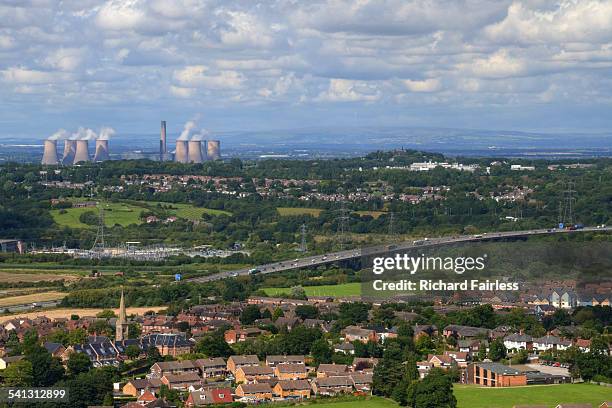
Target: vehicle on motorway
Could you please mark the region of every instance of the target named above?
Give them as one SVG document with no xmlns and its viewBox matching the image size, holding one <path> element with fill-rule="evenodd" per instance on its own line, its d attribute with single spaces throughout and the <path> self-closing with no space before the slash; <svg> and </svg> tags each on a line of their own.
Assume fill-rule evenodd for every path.
<svg viewBox="0 0 612 408">
<path fill-rule="evenodd" d="M 414 240 L 413 243 L 415 245 L 420 245 L 424 244 L 425 241 L 423 240 Z"/>
<path fill-rule="evenodd" d="M 256 274 L 262 271 L 259 270 L 261 269 L 255 268 L 253 268 L 248 271 L 248 273 L 251 275 Z"/>
<path fill-rule="evenodd" d="M 473 238 L 481 238 L 484 236 L 481 234 L 477 234 L 473 235 Z"/>
<path fill-rule="evenodd" d="M 239 274 L 235 272 L 230 275 L 233 277 L 237 277 L 238 275 Z"/>
</svg>

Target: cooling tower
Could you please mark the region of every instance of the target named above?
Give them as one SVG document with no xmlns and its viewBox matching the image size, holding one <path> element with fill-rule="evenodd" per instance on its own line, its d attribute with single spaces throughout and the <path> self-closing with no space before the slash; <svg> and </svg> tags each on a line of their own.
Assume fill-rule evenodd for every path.
<svg viewBox="0 0 612 408">
<path fill-rule="evenodd" d="M 76 164 L 82 162 L 87 162 L 91 159 L 89 158 L 88 145 L 88 140 L 77 140 L 76 143 L 76 150 L 74 158 L 74 164 Z"/>
<path fill-rule="evenodd" d="M 167 154 L 166 135 L 166 121 L 161 121 L 160 142 L 160 161 L 164 161 Z"/>
<path fill-rule="evenodd" d="M 93 161 L 98 162 L 105 161 L 110 159 L 109 154 L 109 149 L 108 140 L 106 139 L 100 139 L 96 140 L 96 148 L 94 157 Z"/>
<path fill-rule="evenodd" d="M 42 159 L 41 163 L 45 165 L 58 165 L 57 148 L 57 144 L 56 140 L 44 140 L 44 150 Z"/>
<path fill-rule="evenodd" d="M 175 162 L 184 163 L 188 163 L 189 159 L 188 150 L 188 141 L 186 140 L 176 140 Z"/>
<path fill-rule="evenodd" d="M 221 158 L 220 149 L 220 141 L 216 140 L 209 140 L 207 143 L 207 156 L 208 160 L 218 160 Z"/>
<path fill-rule="evenodd" d="M 64 145 L 64 150 L 62 160 L 62 164 L 66 165 L 70 165 L 73 164 L 76 151 L 76 140 L 65 140 Z"/>
<path fill-rule="evenodd" d="M 188 142 L 188 157 L 190 163 L 202 163 L 203 161 L 202 143 L 198 140 L 192 140 Z"/>
</svg>

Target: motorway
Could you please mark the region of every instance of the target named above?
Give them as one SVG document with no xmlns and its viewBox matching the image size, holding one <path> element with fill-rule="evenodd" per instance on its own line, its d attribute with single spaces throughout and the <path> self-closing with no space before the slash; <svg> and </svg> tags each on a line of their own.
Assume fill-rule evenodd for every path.
<svg viewBox="0 0 612 408">
<path fill-rule="evenodd" d="M 577 230 L 563 229 L 541 229 L 501 232 L 492 232 L 473 235 L 451 236 L 432 238 L 424 238 L 413 241 L 394 242 L 390 244 L 347 250 L 277 262 L 253 267 L 263 274 L 280 272 L 288 270 L 312 267 L 359 258 L 363 255 L 373 255 L 425 247 L 433 247 L 457 243 L 486 241 L 511 238 L 520 238 L 532 236 L 590 232 L 611 232 L 612 227 L 585 227 Z M 236 270 L 227 271 L 203 277 L 185 279 L 184 282 L 191 282 L 200 283 L 207 282 L 244 275 L 249 275 L 252 268 L 245 268 Z"/>
</svg>

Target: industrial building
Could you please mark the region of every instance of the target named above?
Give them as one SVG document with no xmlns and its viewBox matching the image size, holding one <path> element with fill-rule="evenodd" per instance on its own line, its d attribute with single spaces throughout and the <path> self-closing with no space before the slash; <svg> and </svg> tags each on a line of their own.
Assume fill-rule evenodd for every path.
<svg viewBox="0 0 612 408">
<path fill-rule="evenodd" d="M 65 165 L 72 165 L 74 161 L 74 157 L 76 152 L 76 140 L 68 139 L 64 141 L 64 150 L 62 160 L 62 164 Z"/>
<path fill-rule="evenodd" d="M 73 164 L 77 164 L 83 162 L 88 162 L 90 161 L 88 140 L 77 140 L 76 143 L 76 150 Z"/>
<path fill-rule="evenodd" d="M 21 254 L 25 252 L 25 247 L 23 242 L 19 240 L 13 239 L 0 239 L 0 252 L 6 253 L 7 252 L 13 252 Z"/>
<path fill-rule="evenodd" d="M 44 145 L 43 157 L 41 163 L 45 165 L 58 165 L 57 146 L 57 140 L 45 140 Z"/>
<path fill-rule="evenodd" d="M 98 162 L 105 161 L 110 159 L 109 153 L 109 149 L 108 140 L 106 139 L 97 139 L 96 142 L 96 148 L 94 157 L 93 161 Z"/>
</svg>

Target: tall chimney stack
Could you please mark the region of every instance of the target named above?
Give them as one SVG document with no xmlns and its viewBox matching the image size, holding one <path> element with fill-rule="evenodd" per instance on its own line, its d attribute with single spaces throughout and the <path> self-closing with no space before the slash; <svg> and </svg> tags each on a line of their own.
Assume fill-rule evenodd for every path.
<svg viewBox="0 0 612 408">
<path fill-rule="evenodd" d="M 166 160 L 165 159 L 167 154 L 166 133 L 166 121 L 161 121 L 160 142 L 160 161 Z"/>
<path fill-rule="evenodd" d="M 62 160 L 62 164 L 65 165 L 72 165 L 74 162 L 74 158 L 76 151 L 76 140 L 72 140 L 66 139 L 64 143 L 64 150 Z"/>
<path fill-rule="evenodd" d="M 202 163 L 203 161 L 202 142 L 199 140 L 190 140 L 188 143 L 188 157 L 190 163 Z"/>
<path fill-rule="evenodd" d="M 58 165 L 57 148 L 57 144 L 56 140 L 44 140 L 44 149 L 43 156 L 41 162 L 44 165 Z"/>
<path fill-rule="evenodd" d="M 93 160 L 96 162 L 107 161 L 105 160 L 110 160 L 109 151 L 109 147 L 108 140 L 106 139 L 97 139 L 95 145 L 96 146 L 94 158 Z"/>
<path fill-rule="evenodd" d="M 175 162 L 184 163 L 188 163 L 189 159 L 188 150 L 189 150 L 188 145 L 188 141 L 186 140 L 176 140 Z"/>
<path fill-rule="evenodd" d="M 221 158 L 220 149 L 220 141 L 216 140 L 209 140 L 207 143 L 207 156 L 208 160 L 218 160 Z"/>
<path fill-rule="evenodd" d="M 76 150 L 74 158 L 74 164 L 76 164 L 82 162 L 86 162 L 90 161 L 90 159 L 88 149 L 88 140 L 77 140 L 76 143 Z"/>
</svg>

